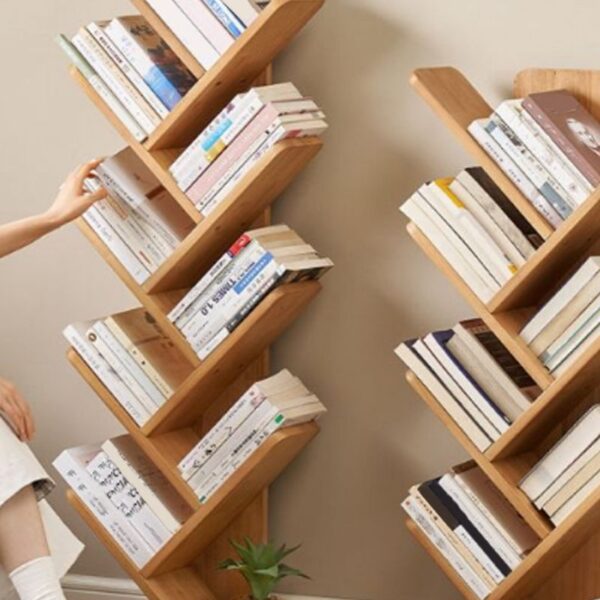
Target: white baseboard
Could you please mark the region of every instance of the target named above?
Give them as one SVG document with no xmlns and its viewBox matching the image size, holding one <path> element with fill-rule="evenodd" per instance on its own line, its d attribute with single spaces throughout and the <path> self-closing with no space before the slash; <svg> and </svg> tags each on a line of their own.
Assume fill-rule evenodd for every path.
<svg viewBox="0 0 600 600">
<path fill-rule="evenodd" d="M 62 582 L 63 588 L 68 600 L 132 600 L 146 598 L 132 580 L 97 577 L 73 574 L 65 577 Z M 281 600 L 337 600 L 324 598 L 292 596 L 281 596 Z"/>
</svg>

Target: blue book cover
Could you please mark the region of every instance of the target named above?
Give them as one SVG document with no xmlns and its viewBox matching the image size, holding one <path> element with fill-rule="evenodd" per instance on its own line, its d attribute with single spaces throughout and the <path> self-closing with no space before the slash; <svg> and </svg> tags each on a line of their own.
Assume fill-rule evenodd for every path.
<svg viewBox="0 0 600 600">
<path fill-rule="evenodd" d="M 243 33 L 246 27 L 229 8 L 220 0 L 203 0 L 204 3 L 233 37 L 237 39 Z"/>
</svg>

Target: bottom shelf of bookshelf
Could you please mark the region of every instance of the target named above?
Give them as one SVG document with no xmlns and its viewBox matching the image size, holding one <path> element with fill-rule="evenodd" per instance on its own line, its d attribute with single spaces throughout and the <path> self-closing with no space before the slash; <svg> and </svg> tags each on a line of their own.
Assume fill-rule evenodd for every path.
<svg viewBox="0 0 600 600">
<path fill-rule="evenodd" d="M 218 600 L 204 583 L 199 574 L 194 568 L 190 567 L 170 572 L 156 577 L 144 578 L 138 569 L 121 549 L 111 536 L 73 491 L 69 490 L 66 495 L 69 501 L 96 536 L 117 560 L 123 569 L 130 575 L 146 596 L 152 600 L 163 600 L 167 597 L 171 600 Z"/>
</svg>

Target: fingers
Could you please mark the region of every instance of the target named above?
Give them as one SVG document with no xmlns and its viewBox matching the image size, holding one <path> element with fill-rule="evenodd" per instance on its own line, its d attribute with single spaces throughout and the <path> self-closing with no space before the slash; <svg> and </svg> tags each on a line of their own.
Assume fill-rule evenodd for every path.
<svg viewBox="0 0 600 600">
<path fill-rule="evenodd" d="M 30 441 L 33 437 L 35 430 L 34 422 L 31 410 L 28 404 L 16 389 L 14 392 L 13 400 L 18 410 L 21 415 L 24 429 L 25 440 Z"/>
<path fill-rule="evenodd" d="M 16 389 L 10 382 L 0 380 L 0 407 L 5 413 L 15 428 L 17 434 L 22 441 L 29 441 L 32 439 L 35 429 L 32 415 L 29 406 Z"/>
<path fill-rule="evenodd" d="M 107 190 L 103 188 L 99 188 L 99 189 L 91 193 L 90 193 L 85 196 L 90 206 L 96 202 L 105 198 L 108 196 Z"/>
<path fill-rule="evenodd" d="M 86 178 L 90 175 L 92 171 L 102 163 L 103 159 L 95 159 L 93 160 L 78 166 L 74 171 L 72 171 L 68 177 L 68 179 L 72 180 L 74 184 L 80 192 L 83 188 L 83 184 Z"/>
</svg>

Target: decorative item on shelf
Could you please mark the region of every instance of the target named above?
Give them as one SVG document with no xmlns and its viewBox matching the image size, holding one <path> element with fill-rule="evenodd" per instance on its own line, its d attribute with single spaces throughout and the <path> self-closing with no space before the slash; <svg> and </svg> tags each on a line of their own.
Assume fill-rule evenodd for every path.
<svg viewBox="0 0 600 600">
<path fill-rule="evenodd" d="M 288 577 L 300 577 L 308 579 L 310 578 L 301 571 L 282 562 L 286 557 L 298 550 L 299 546 L 288 548 L 284 545 L 278 548 L 271 542 L 264 544 L 254 544 L 249 538 L 245 538 L 244 544 L 230 541 L 240 560 L 226 559 L 219 564 L 220 569 L 228 571 L 236 571 L 242 575 L 250 588 L 251 594 L 248 600 L 277 600 L 273 592 L 278 583 Z"/>
</svg>

